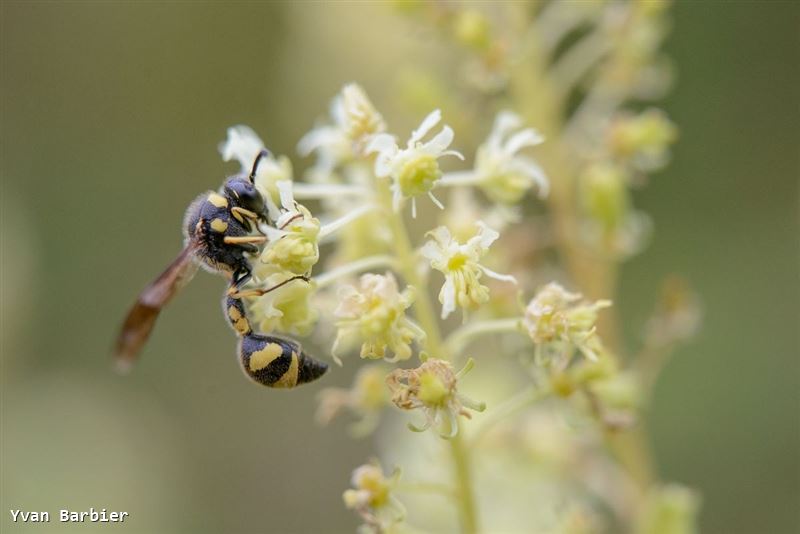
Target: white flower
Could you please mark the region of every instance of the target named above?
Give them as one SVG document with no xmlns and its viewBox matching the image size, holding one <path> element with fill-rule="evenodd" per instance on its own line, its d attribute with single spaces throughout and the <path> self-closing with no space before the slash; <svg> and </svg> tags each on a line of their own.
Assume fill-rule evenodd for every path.
<svg viewBox="0 0 800 534">
<path fill-rule="evenodd" d="M 472 310 L 489 300 L 489 290 L 479 282 L 483 272 L 495 279 L 516 283 L 514 276 L 499 274 L 479 264 L 479 260 L 487 253 L 490 245 L 499 237 L 499 233 L 489 227 L 481 221 L 477 221 L 478 232 L 464 244 L 453 239 L 448 229 L 443 225 L 428 233 L 434 238 L 424 245 L 421 251 L 422 255 L 430 261 L 432 267 L 445 275 L 445 282 L 439 294 L 439 299 L 442 304 L 442 318 L 446 318 L 458 306 L 465 310 Z"/>
<path fill-rule="evenodd" d="M 487 139 L 478 149 L 476 154 L 474 170 L 448 174 L 442 178 L 442 185 L 477 185 L 494 201 L 510 204 L 518 202 L 531 187 L 536 185 L 540 199 L 548 194 L 549 184 L 544 172 L 532 158 L 517 154 L 520 150 L 540 144 L 544 139 L 537 131 L 531 128 L 520 129 L 523 123 L 519 116 L 509 111 L 502 111 L 496 117 L 493 128 Z"/>
<path fill-rule="evenodd" d="M 360 354 L 362 358 L 376 359 L 383 358 L 393 362 L 410 358 L 412 354 L 411 343 L 425 337 L 425 332 L 405 315 L 405 310 L 410 307 L 413 301 L 413 294 L 409 288 L 400 294 L 394 276 L 390 273 L 382 275 L 368 273 L 361 276 L 358 290 L 351 286 L 344 286 L 339 294 L 340 304 L 334 313 L 338 320 L 337 324 L 339 331 L 332 351 L 335 358 L 338 346 L 343 339 L 354 336 L 362 343 Z M 387 358 L 387 350 L 394 354 L 391 359 Z"/>
<path fill-rule="evenodd" d="M 415 196 L 427 193 L 434 203 L 441 208 L 441 204 L 431 192 L 442 175 L 437 159 L 449 155 L 464 159 L 459 152 L 447 149 L 453 141 L 454 134 L 451 128 L 445 125 L 442 130 L 430 140 L 423 144 L 422 140 L 441 119 L 440 110 L 435 110 L 427 116 L 412 134 L 405 149 L 400 149 L 394 137 L 388 134 L 375 135 L 367 146 L 367 153 L 377 152 L 375 172 L 379 178 L 390 177 L 393 181 L 392 185 L 394 210 L 399 210 L 402 199 L 412 198 L 412 215 L 416 214 Z"/>
<path fill-rule="evenodd" d="M 241 164 L 241 172 L 248 174 L 250 173 L 256 157 L 266 147 L 261 139 L 250 127 L 243 125 L 237 125 L 227 129 L 227 139 L 219 145 L 219 150 L 224 161 L 236 160 Z M 279 181 L 292 181 L 292 164 L 286 156 L 276 158 L 271 154 L 267 157 L 262 159 L 259 164 L 254 182 L 258 190 L 274 204 L 278 202 L 279 193 L 275 184 Z"/>
<path fill-rule="evenodd" d="M 360 466 L 353 471 L 351 479 L 352 489 L 346 490 L 343 494 L 343 499 L 346 507 L 357 512 L 365 523 L 365 532 L 385 533 L 394 532 L 394 528 L 403 521 L 406 515 L 405 507 L 393 494 L 400 478 L 400 471 L 396 468 L 390 477 L 386 477 L 379 463 L 374 459 L 371 463 Z"/>
<path fill-rule="evenodd" d="M 315 284 L 300 280 L 296 280 L 285 283 L 291 276 L 283 273 L 274 273 L 264 278 L 260 285 L 266 288 L 270 288 L 284 284 L 280 287 L 262 295 L 254 298 L 249 307 L 253 319 L 258 322 L 259 328 L 262 332 L 271 332 L 276 331 L 288 333 L 295 335 L 306 335 L 311 331 L 319 316 L 319 311 L 311 304 L 311 298 L 315 293 Z"/>
<path fill-rule="evenodd" d="M 249 172 L 255 159 L 258 154 L 264 147 L 264 143 L 254 130 L 245 125 L 237 125 L 227 129 L 227 139 L 219 145 L 219 150 L 224 161 L 236 160 L 241 164 L 243 172 Z"/>
<path fill-rule="evenodd" d="M 280 181 L 275 184 L 280 192 L 281 210 L 268 205 L 271 219 L 275 221 L 275 227 L 260 224 L 260 230 L 267 236 L 268 241 L 260 256 L 261 265 L 256 267 L 255 273 L 260 279 L 274 272 L 282 272 L 300 275 L 308 273 L 319 259 L 319 241 L 321 225 L 319 220 L 311 215 L 308 209 L 294 201 L 291 181 Z"/>
<path fill-rule="evenodd" d="M 332 125 L 321 125 L 308 132 L 298 143 L 297 150 L 303 157 L 316 151 L 318 159 L 314 170 L 324 175 L 329 174 L 341 164 L 365 155 L 365 147 L 372 136 L 386 130 L 385 123 L 381 115 L 374 107 L 364 91 L 358 84 L 352 83 L 345 86 L 333 100 L 330 109 L 330 115 L 333 121 Z"/>
</svg>

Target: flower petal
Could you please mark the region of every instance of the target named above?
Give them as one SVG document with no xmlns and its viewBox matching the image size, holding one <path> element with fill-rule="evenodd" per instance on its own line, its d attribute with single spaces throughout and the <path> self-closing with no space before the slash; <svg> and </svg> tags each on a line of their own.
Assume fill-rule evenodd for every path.
<svg viewBox="0 0 800 534">
<path fill-rule="evenodd" d="M 236 160 L 241 164 L 243 171 L 249 171 L 257 154 L 265 147 L 263 142 L 253 129 L 245 125 L 237 125 L 227 129 L 227 139 L 223 142 L 218 147 L 224 161 Z"/>
<path fill-rule="evenodd" d="M 292 182 L 288 180 L 281 180 L 276 182 L 276 187 L 278 188 L 282 207 L 287 210 L 295 210 L 295 205 L 292 188 Z"/>
<path fill-rule="evenodd" d="M 382 134 L 378 134 L 372 137 L 366 148 L 366 153 L 377 152 L 395 154 L 398 149 L 395 137 L 389 134 L 384 133 Z"/>
<path fill-rule="evenodd" d="M 448 126 L 444 126 L 442 130 L 428 142 L 422 145 L 421 150 L 425 153 L 435 156 L 438 156 L 447 149 L 448 146 L 452 143 L 454 136 L 453 130 Z"/>
<path fill-rule="evenodd" d="M 420 254 L 427 259 L 432 262 L 437 262 L 442 263 L 446 262 L 446 257 L 441 247 L 434 241 L 428 241 L 422 246 L 420 250 Z"/>
<path fill-rule="evenodd" d="M 524 147 L 533 146 L 540 144 L 544 141 L 544 137 L 535 130 L 531 128 L 527 128 L 517 133 L 510 137 L 505 146 L 505 152 L 509 155 L 515 154 Z"/>
<path fill-rule="evenodd" d="M 485 274 L 491 278 L 498 280 L 512 283 L 517 284 L 517 281 L 515 277 L 511 275 L 507 275 L 498 273 L 482 265 L 477 265 Z"/>
<path fill-rule="evenodd" d="M 441 111 L 437 109 L 428 114 L 417 129 L 413 131 L 408 143 L 408 147 L 412 147 L 430 131 L 434 126 L 440 122 L 441 118 Z"/>
<path fill-rule="evenodd" d="M 465 160 L 464 156 L 459 151 L 453 150 L 445 150 L 439 155 L 442 156 L 454 156 L 463 161 Z"/>
<path fill-rule="evenodd" d="M 469 240 L 468 244 L 472 244 L 473 240 L 477 239 L 479 244 L 482 249 L 488 249 L 493 242 L 497 240 L 500 234 L 495 230 L 491 228 L 482 221 L 477 221 L 476 224 L 479 228 L 479 231 L 477 235 Z"/>
<path fill-rule="evenodd" d="M 444 284 L 441 289 L 439 296 L 440 301 L 442 304 L 442 309 L 441 318 L 445 319 L 455 310 L 456 304 L 456 295 L 455 286 L 452 277 L 447 276 Z"/>
<path fill-rule="evenodd" d="M 455 186 L 474 185 L 480 178 L 474 170 L 466 170 L 464 171 L 458 171 L 446 173 L 436 182 L 436 187 L 449 186 Z"/>
<path fill-rule="evenodd" d="M 341 139 L 341 135 L 337 129 L 329 126 L 322 126 L 313 129 L 301 138 L 296 147 L 297 152 L 302 156 L 308 156 L 314 151 L 325 146 L 337 144 Z"/>
<path fill-rule="evenodd" d="M 449 245 L 452 240 L 451 234 L 449 230 L 446 226 L 440 226 L 426 233 L 426 235 L 430 235 L 441 247 L 445 247 Z"/>
<path fill-rule="evenodd" d="M 503 110 L 497 114 L 492 130 L 487 139 L 486 145 L 494 149 L 499 149 L 505 136 L 513 130 L 519 127 L 522 123 L 521 118 L 515 113 L 508 110 Z"/>
<path fill-rule="evenodd" d="M 546 198 L 549 193 L 549 182 L 547 177 L 543 170 L 536 162 L 529 158 L 521 157 L 515 159 L 515 166 L 531 179 L 537 185 L 538 189 L 537 195 L 541 198 Z"/>
</svg>

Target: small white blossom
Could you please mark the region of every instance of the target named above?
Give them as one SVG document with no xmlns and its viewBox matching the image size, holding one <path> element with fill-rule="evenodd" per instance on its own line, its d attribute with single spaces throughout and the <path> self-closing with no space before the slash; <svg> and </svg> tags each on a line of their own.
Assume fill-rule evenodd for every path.
<svg viewBox="0 0 800 534">
<path fill-rule="evenodd" d="M 294 280 L 286 284 L 285 281 L 292 276 L 284 273 L 274 273 L 261 280 L 260 285 L 266 288 L 274 287 L 284 283 L 281 287 L 257 297 L 253 298 L 249 307 L 251 316 L 258 324 L 259 330 L 263 332 L 279 331 L 295 335 L 306 335 L 311 331 L 319 316 L 319 310 L 310 302 L 315 293 L 315 284 L 300 280 Z"/>
<path fill-rule="evenodd" d="M 415 196 L 426 193 L 437 206 L 442 207 L 440 202 L 433 196 L 432 190 L 442 175 L 437 158 L 449 155 L 464 159 L 458 151 L 447 150 L 455 137 L 451 128 L 445 125 L 441 131 L 428 141 L 423 143 L 422 139 L 442 120 L 440 110 L 435 110 L 427 116 L 412 134 L 405 149 L 400 149 L 394 136 L 387 134 L 380 134 L 373 137 L 366 149 L 368 153 L 377 152 L 375 164 L 375 173 L 380 178 L 390 177 L 392 179 L 393 205 L 395 210 L 399 210 L 402 200 L 412 198 L 412 215 L 416 214 Z"/>
<path fill-rule="evenodd" d="M 503 111 L 497 115 L 493 128 L 485 142 L 478 148 L 475 159 L 474 170 L 448 174 L 442 178 L 442 185 L 459 185 L 474 184 L 481 188 L 492 200 L 508 204 L 517 203 L 532 186 L 537 186 L 539 198 L 545 197 L 549 190 L 549 184 L 543 170 L 532 158 L 519 154 L 520 150 L 540 144 L 545 140 L 537 131 L 531 128 L 520 129 L 523 123 L 519 116 L 509 111 Z"/>
<path fill-rule="evenodd" d="M 318 158 L 315 167 L 315 172 L 327 175 L 340 165 L 358 157 L 364 156 L 367 144 L 372 136 L 385 131 L 386 127 L 382 116 L 374 107 L 363 89 L 358 84 L 352 83 L 345 86 L 331 103 L 330 114 L 333 124 L 316 126 L 299 141 L 297 148 L 299 153 L 304 156 L 316 152 Z"/>
<path fill-rule="evenodd" d="M 264 147 L 264 143 L 251 127 L 244 125 L 237 125 L 227 129 L 227 139 L 219 145 L 219 150 L 224 161 L 228 161 L 235 160 L 239 162 L 243 171 L 249 172 L 255 158 Z"/>
<path fill-rule="evenodd" d="M 346 507 L 357 512 L 365 523 L 363 531 L 378 534 L 394 532 L 394 528 L 403 521 L 406 515 L 405 507 L 393 494 L 400 478 L 400 470 L 396 468 L 391 477 L 386 477 L 379 463 L 374 460 L 368 464 L 361 465 L 353 471 L 351 481 L 352 489 L 346 490 L 343 494 L 343 499 Z"/>
<path fill-rule="evenodd" d="M 291 182 L 281 181 L 276 184 L 280 194 L 282 209 L 273 213 L 274 206 L 270 207 L 270 216 L 275 222 L 275 227 L 261 224 L 260 229 L 269 239 L 260 257 L 261 265 L 256 267 L 255 273 L 262 278 L 274 272 L 286 272 L 298 275 L 307 274 L 319 259 L 319 239 L 321 226 L 319 220 L 312 216 L 308 209 L 294 201 Z"/>
<path fill-rule="evenodd" d="M 442 318 L 446 318 L 458 306 L 465 310 L 472 310 L 489 300 L 489 289 L 479 282 L 483 273 L 494 279 L 516 283 L 514 276 L 499 274 L 480 264 L 479 260 L 487 253 L 490 245 L 499 237 L 499 233 L 489 227 L 481 221 L 477 221 L 478 232 L 463 244 L 454 239 L 447 227 L 441 226 L 428 233 L 434 238 L 424 245 L 421 251 L 422 255 L 430 261 L 432 267 L 445 275 L 445 282 L 439 294 L 439 300 L 442 304 Z"/>
<path fill-rule="evenodd" d="M 362 343 L 360 354 L 362 358 L 376 359 L 385 358 L 389 361 L 406 360 L 412 356 L 411 342 L 425 338 L 424 331 L 405 315 L 405 310 L 410 307 L 413 301 L 413 294 L 409 288 L 400 294 L 394 276 L 390 273 L 379 275 L 370 273 L 361 276 L 359 288 L 344 286 L 339 293 L 340 304 L 334 313 L 338 320 L 339 331 L 332 351 L 336 357 L 337 348 L 343 339 L 354 336 Z M 394 354 L 391 359 L 386 358 L 388 351 Z"/>
</svg>

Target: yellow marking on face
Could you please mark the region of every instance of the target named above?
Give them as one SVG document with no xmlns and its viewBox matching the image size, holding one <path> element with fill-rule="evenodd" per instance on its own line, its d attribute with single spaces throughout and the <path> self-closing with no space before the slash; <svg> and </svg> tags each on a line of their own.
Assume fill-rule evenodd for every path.
<svg viewBox="0 0 800 534">
<path fill-rule="evenodd" d="M 231 211 L 232 215 L 241 223 L 244 223 L 244 219 L 241 214 L 239 210 L 235 208 L 234 207 Z"/>
<path fill-rule="evenodd" d="M 213 231 L 220 233 L 222 233 L 226 231 L 228 227 L 228 223 L 221 219 L 216 218 L 211 221 L 210 226 Z"/>
<path fill-rule="evenodd" d="M 235 322 L 239 320 L 242 316 L 241 312 L 238 308 L 234 306 L 230 306 L 228 309 L 228 314 L 231 320 Z"/>
<path fill-rule="evenodd" d="M 299 369 L 298 353 L 292 352 L 292 356 L 291 363 L 289 368 L 280 379 L 273 384 L 273 387 L 280 388 L 291 388 L 296 386 L 297 384 Z"/>
<path fill-rule="evenodd" d="M 226 198 L 221 195 L 217 193 L 210 193 L 207 198 L 209 202 L 218 208 L 224 208 L 228 206 L 228 202 Z"/>
<path fill-rule="evenodd" d="M 270 343 L 260 350 L 253 352 L 250 358 L 249 367 L 252 372 L 256 372 L 265 368 L 283 353 L 283 348 L 281 345 L 274 343 Z"/>
<path fill-rule="evenodd" d="M 244 335 L 250 333 L 251 329 L 249 322 L 246 318 L 242 317 L 234 321 L 234 327 L 237 332 Z"/>
</svg>

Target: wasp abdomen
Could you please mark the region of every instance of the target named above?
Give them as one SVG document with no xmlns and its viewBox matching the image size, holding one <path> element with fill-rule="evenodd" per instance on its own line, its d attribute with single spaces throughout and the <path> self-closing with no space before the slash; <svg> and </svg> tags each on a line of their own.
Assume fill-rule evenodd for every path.
<svg viewBox="0 0 800 534">
<path fill-rule="evenodd" d="M 328 366 L 306 355 L 298 344 L 292 341 L 276 337 L 250 333 L 241 337 L 239 348 L 240 362 L 245 373 L 253 380 L 263 385 L 278 388 L 291 388 L 317 379 L 327 371 Z"/>
<path fill-rule="evenodd" d="M 223 309 L 229 323 L 239 336 L 244 336 L 252 333 L 252 327 L 247 316 L 244 304 L 241 299 L 226 294 L 223 300 Z"/>
</svg>

